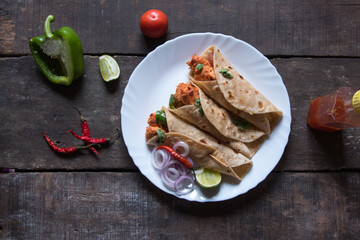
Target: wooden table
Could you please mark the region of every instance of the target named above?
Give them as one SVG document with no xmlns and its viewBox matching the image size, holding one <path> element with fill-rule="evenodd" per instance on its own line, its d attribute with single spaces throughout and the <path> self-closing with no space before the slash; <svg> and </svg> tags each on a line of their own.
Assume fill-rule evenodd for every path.
<svg viewBox="0 0 360 240">
<path fill-rule="evenodd" d="M 299 1 L 165 1 L 116 1 L 112 0 L 92 1 L 18 1 L 4 0 L 0 5 L 0 168 L 13 168 L 16 173 L 0 174 L 0 239 L 360 239 L 360 132 L 357 128 L 329 134 L 312 130 L 306 124 L 307 111 L 311 99 L 328 93 L 342 86 L 360 86 L 360 6 L 358 1 L 309 0 Z M 120 111 L 122 98 L 131 73 L 150 51 L 166 41 L 185 34 L 197 32 L 219 32 L 245 41 L 257 48 L 269 59 L 281 75 L 289 93 L 293 120 L 288 145 L 278 165 L 262 183 L 248 193 L 227 201 L 215 203 L 200 203 L 184 201 L 162 192 L 147 180 L 134 165 L 121 136 L 102 149 L 98 158 L 88 150 L 67 156 L 54 153 L 42 138 L 42 131 L 63 144 L 80 144 L 65 131 L 71 129 L 80 130 L 80 118 L 72 107 L 77 106 L 88 120 L 93 136 L 109 136 L 120 124 Z M 43 22 L 49 13 L 56 17 L 51 29 L 67 25 L 73 28 L 82 40 L 85 57 L 84 75 L 69 87 L 54 85 L 42 75 L 29 52 L 28 39 L 43 34 Z M 138 28 L 141 14 L 152 7 L 164 11 L 169 19 L 169 28 L 166 36 L 156 40 L 145 39 Z M 120 80 L 104 84 L 99 73 L 98 58 L 105 53 L 114 56 L 121 67 Z"/>
</svg>

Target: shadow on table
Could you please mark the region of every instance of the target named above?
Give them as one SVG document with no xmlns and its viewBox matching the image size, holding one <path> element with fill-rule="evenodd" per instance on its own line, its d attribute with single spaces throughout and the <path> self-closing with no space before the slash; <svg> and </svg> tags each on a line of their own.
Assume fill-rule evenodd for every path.
<svg viewBox="0 0 360 240">
<path fill-rule="evenodd" d="M 143 40 L 146 46 L 148 51 L 150 52 L 154 50 L 157 47 L 161 45 L 167 41 L 168 40 L 167 35 L 166 33 L 165 35 L 159 38 L 155 39 L 153 39 L 143 36 Z"/>
<path fill-rule="evenodd" d="M 264 195 L 268 194 L 275 191 L 277 183 L 281 178 L 278 173 L 271 173 L 265 180 L 256 187 L 248 192 L 231 199 L 223 201 L 217 202 L 204 202 L 206 203 L 188 201 L 183 199 L 176 198 L 175 196 L 163 192 L 150 183 L 148 183 L 149 187 L 153 189 L 154 196 L 161 206 L 166 207 L 175 211 L 194 216 L 202 217 L 223 216 L 227 214 L 232 214 L 238 211 L 248 211 L 247 209 L 257 205 L 258 201 L 262 201 Z M 215 188 L 206 193 L 204 189 L 204 194 L 210 197 L 217 193 L 218 188 Z"/>
<path fill-rule="evenodd" d="M 312 146 L 313 151 L 311 154 L 316 157 L 313 159 L 321 159 L 321 161 L 326 161 L 325 165 L 328 169 L 323 170 L 331 170 L 335 169 L 338 170 L 345 166 L 344 157 L 344 143 L 343 139 L 347 132 L 346 130 L 333 132 L 325 132 L 309 128 L 309 142 Z"/>
<path fill-rule="evenodd" d="M 47 79 L 41 72 L 38 68 L 37 71 L 38 71 L 36 75 L 38 76 L 37 79 L 41 79 L 47 86 L 55 92 L 68 98 L 71 99 L 75 98 L 79 93 L 81 91 L 84 80 L 84 76 L 82 76 L 72 82 L 71 85 L 67 86 L 59 84 L 56 84 Z"/>
</svg>

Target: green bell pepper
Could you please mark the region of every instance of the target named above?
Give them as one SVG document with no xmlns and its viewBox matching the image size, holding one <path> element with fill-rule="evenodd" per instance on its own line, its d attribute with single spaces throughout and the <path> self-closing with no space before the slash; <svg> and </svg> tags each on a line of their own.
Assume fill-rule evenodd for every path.
<svg viewBox="0 0 360 240">
<path fill-rule="evenodd" d="M 174 97 L 174 94 L 171 94 L 169 100 L 169 105 L 170 109 L 176 109 L 178 104 L 176 101 Z"/>
<path fill-rule="evenodd" d="M 164 126 L 167 126 L 167 122 L 165 112 L 161 110 L 157 110 L 159 111 L 156 111 L 155 118 L 156 123 L 160 124 Z"/>
<path fill-rule="evenodd" d="M 30 38 L 29 45 L 32 55 L 43 74 L 51 81 L 56 84 L 70 85 L 73 81 L 82 75 L 84 66 L 84 59 L 81 41 L 75 31 L 69 27 L 62 27 L 53 33 L 51 32 L 50 23 L 54 21 L 54 17 L 50 14 L 46 19 L 44 26 L 44 35 L 38 37 Z"/>
</svg>

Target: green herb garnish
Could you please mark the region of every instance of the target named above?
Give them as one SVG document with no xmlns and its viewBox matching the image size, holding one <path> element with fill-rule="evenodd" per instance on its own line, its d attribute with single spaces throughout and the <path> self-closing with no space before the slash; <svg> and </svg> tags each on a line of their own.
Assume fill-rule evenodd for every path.
<svg viewBox="0 0 360 240">
<path fill-rule="evenodd" d="M 225 77 L 231 79 L 234 77 L 229 73 L 229 69 L 222 69 L 218 72 L 220 73 Z"/>
<path fill-rule="evenodd" d="M 156 111 L 155 118 L 156 123 L 160 124 L 164 126 L 167 126 L 167 122 L 165 112 L 161 110 L 157 110 L 159 111 Z"/>
<path fill-rule="evenodd" d="M 199 111 L 201 117 L 205 116 L 204 115 L 204 112 L 202 106 L 200 106 Z"/>
<path fill-rule="evenodd" d="M 160 144 L 165 142 L 165 132 L 163 130 L 159 129 L 156 130 L 156 131 L 158 138 L 157 143 L 158 143 Z"/>
<path fill-rule="evenodd" d="M 200 100 L 198 97 L 195 101 L 194 106 L 198 106 L 199 108 L 199 112 L 202 118 L 204 116 L 204 112 L 202 107 L 201 104 Z"/>
<path fill-rule="evenodd" d="M 232 120 L 232 121 L 241 131 L 246 129 L 250 127 L 250 124 L 247 122 L 239 120 Z"/>
<path fill-rule="evenodd" d="M 200 71 L 204 66 L 204 64 L 197 64 L 195 68 Z"/>
<path fill-rule="evenodd" d="M 198 97 L 195 101 L 194 106 L 201 106 L 201 103 L 199 98 Z"/>
<path fill-rule="evenodd" d="M 171 94 L 170 97 L 169 101 L 169 105 L 170 109 L 176 109 L 178 105 L 179 104 L 175 101 L 174 94 Z"/>
</svg>

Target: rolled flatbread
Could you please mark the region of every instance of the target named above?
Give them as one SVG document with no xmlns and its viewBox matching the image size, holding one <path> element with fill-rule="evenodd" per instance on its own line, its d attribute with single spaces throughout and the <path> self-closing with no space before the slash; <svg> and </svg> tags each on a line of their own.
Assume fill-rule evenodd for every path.
<svg viewBox="0 0 360 240">
<path fill-rule="evenodd" d="M 225 109 L 220 106 L 205 94 L 202 90 L 198 88 L 201 105 L 204 115 L 200 114 L 199 110 L 199 106 L 189 105 L 185 105 L 175 109 L 168 109 L 170 111 L 178 116 L 210 134 L 224 143 L 236 151 L 243 154 L 247 157 L 251 158 L 259 148 L 264 140 L 265 133 L 248 123 L 245 129 L 240 129 L 233 121 L 233 116 Z"/>
<path fill-rule="evenodd" d="M 165 133 L 165 142 L 161 145 L 165 145 L 171 147 L 177 142 L 181 141 L 186 143 L 189 147 L 189 157 L 193 160 L 195 165 L 199 166 L 219 172 L 237 178 L 238 180 L 242 180 L 240 178 L 229 165 L 224 163 L 221 154 L 219 154 L 215 148 L 209 145 L 201 143 L 185 135 L 178 133 L 172 132 L 168 132 L 170 133 Z M 148 141 L 148 145 L 157 145 L 157 141 L 158 137 L 155 136 Z"/>
<path fill-rule="evenodd" d="M 195 80 L 194 76 L 195 72 L 191 70 L 189 74 L 190 80 L 193 82 L 219 104 L 234 114 L 244 119 L 269 135 L 282 118 L 282 112 L 246 80 L 226 59 L 215 46 L 211 46 L 199 56 L 212 62 L 215 74 L 215 80 Z M 231 78 L 220 72 L 225 69 L 232 76 Z"/>
<path fill-rule="evenodd" d="M 231 167 L 238 177 L 238 179 L 243 179 L 246 174 L 250 169 L 252 165 L 252 161 L 241 153 L 237 153 L 229 147 L 219 142 L 217 139 L 185 121 L 169 111 L 166 107 L 162 109 L 165 111 L 167 122 L 167 126 L 170 133 L 173 132 L 182 134 L 199 142 L 211 146 L 217 150 L 211 155 L 218 160 Z"/>
</svg>

